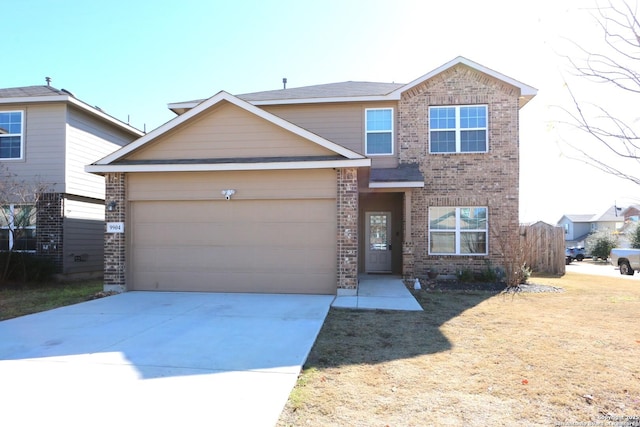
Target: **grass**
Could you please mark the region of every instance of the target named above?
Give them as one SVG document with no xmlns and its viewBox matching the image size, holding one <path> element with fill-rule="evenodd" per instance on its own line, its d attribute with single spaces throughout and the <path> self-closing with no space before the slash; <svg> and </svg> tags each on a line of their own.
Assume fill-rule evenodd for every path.
<svg viewBox="0 0 640 427">
<path fill-rule="evenodd" d="M 368 311 L 331 309 L 297 384 L 280 418 L 278 426 L 423 426 L 427 425 L 504 426 L 540 426 L 597 423 L 593 425 L 622 425 L 640 415 L 640 281 L 567 273 L 563 278 L 532 278 L 531 282 L 564 288 L 564 292 L 508 295 L 478 291 L 464 292 L 414 292 L 425 312 Z"/>
<path fill-rule="evenodd" d="M 8 319 L 86 301 L 93 298 L 97 293 L 101 291 L 103 286 L 101 281 L 94 280 L 90 281 L 67 283 L 45 283 L 16 289 L 12 288 L 0 288 L 0 321 Z"/>
</svg>

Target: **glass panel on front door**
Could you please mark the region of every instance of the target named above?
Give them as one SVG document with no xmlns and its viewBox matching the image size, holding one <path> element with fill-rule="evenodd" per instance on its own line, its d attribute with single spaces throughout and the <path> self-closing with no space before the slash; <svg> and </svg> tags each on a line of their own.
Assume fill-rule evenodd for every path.
<svg viewBox="0 0 640 427">
<path fill-rule="evenodd" d="M 371 250 L 388 250 L 388 238 L 387 233 L 388 229 L 387 220 L 387 215 L 381 214 L 371 214 L 369 224 L 369 244 Z"/>
<path fill-rule="evenodd" d="M 392 239 L 391 216 L 391 212 L 366 212 L 366 231 L 367 241 L 365 257 L 365 272 L 391 272 L 392 268 L 391 262 L 392 258 Z"/>
</svg>

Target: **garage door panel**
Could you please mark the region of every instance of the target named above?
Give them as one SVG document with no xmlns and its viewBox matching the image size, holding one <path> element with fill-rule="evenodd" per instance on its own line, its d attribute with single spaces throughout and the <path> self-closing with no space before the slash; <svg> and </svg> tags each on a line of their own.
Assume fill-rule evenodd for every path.
<svg viewBox="0 0 640 427">
<path fill-rule="evenodd" d="M 314 199 L 310 200 L 248 201 L 139 201 L 130 203 L 131 229 L 130 280 L 134 289 L 151 290 L 238 292 L 336 293 L 336 226 L 335 199 Z"/>
<path fill-rule="evenodd" d="M 335 264 L 335 259 L 331 251 L 326 248 L 290 248 L 276 247 L 265 253 L 257 248 L 253 248 L 212 246 L 204 248 L 196 253 L 189 247 L 177 247 L 167 248 L 159 247 L 139 248 L 132 259 L 137 271 L 156 272 L 165 272 L 180 271 L 186 274 L 194 270 L 208 271 L 212 269 L 240 272 L 249 269 L 265 273 L 277 273 L 282 270 L 283 259 L 287 262 L 287 271 L 308 271 L 325 272 L 334 270 Z M 172 259 L 179 260 L 181 262 L 165 262 Z"/>
<path fill-rule="evenodd" d="M 174 291 L 209 292 L 213 291 L 220 292 L 265 292 L 315 294 L 330 294 L 335 293 L 335 272 L 332 285 L 327 285 L 327 278 L 325 274 L 303 273 L 282 273 L 276 281 L 265 279 L 264 274 L 247 272 L 235 273 L 223 271 L 219 272 L 195 272 L 190 275 L 187 283 L 180 272 L 169 273 L 155 281 L 144 275 L 133 274 L 133 280 L 143 280 L 145 284 L 136 290 L 163 291 Z M 256 283 L 260 283 L 264 289 L 278 289 L 275 291 L 263 291 L 256 288 Z M 188 289 L 176 288 L 176 284 L 186 286 L 188 285 Z M 305 282 L 305 286 L 300 285 Z"/>
</svg>

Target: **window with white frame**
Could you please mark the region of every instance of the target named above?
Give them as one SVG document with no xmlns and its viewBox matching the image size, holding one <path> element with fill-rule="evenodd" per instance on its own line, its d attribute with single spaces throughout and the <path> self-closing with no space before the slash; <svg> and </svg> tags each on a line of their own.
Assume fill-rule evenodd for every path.
<svg viewBox="0 0 640 427">
<path fill-rule="evenodd" d="M 23 156 L 23 111 L 0 111 L 0 159 L 21 159 Z"/>
<path fill-rule="evenodd" d="M 12 250 L 19 251 L 36 251 L 36 210 L 34 205 L 11 205 L 0 207 L 0 251 Z"/>
<path fill-rule="evenodd" d="M 429 207 L 429 254 L 436 255 L 488 255 L 488 224 L 486 207 Z"/>
<path fill-rule="evenodd" d="M 392 155 L 394 151 L 393 148 L 393 108 L 378 108 L 374 109 L 365 109 L 365 155 Z"/>
<path fill-rule="evenodd" d="M 488 130 L 487 121 L 488 110 L 486 105 L 471 105 L 469 106 L 438 106 L 429 108 L 429 121 L 430 153 L 482 153 L 488 151 Z"/>
</svg>

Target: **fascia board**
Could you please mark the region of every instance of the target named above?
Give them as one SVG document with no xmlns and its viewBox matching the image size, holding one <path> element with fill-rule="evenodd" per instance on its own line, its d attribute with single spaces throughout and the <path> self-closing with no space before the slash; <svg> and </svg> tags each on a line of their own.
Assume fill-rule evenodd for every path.
<svg viewBox="0 0 640 427">
<path fill-rule="evenodd" d="M 400 100 L 400 95 L 398 94 L 388 95 L 345 97 L 306 98 L 292 99 L 283 99 L 244 101 L 254 105 L 258 106 L 265 105 L 291 105 L 304 104 L 327 103 L 361 102 L 391 101 Z M 180 110 L 188 110 L 194 108 L 199 105 L 199 102 L 181 102 L 168 104 L 168 108 L 173 111 Z"/>
<path fill-rule="evenodd" d="M 285 170 L 308 169 L 344 168 L 353 167 L 371 167 L 371 159 L 363 158 L 364 159 L 346 160 L 322 161 L 292 162 L 277 162 L 243 163 L 201 164 L 138 164 L 134 165 L 126 164 L 89 165 L 85 166 L 85 171 L 91 173 L 111 173 L 148 172 L 196 172 L 219 171 L 240 171 L 263 170 Z"/>
<path fill-rule="evenodd" d="M 423 188 L 425 185 L 423 181 L 390 181 L 386 182 L 369 182 L 369 188 Z"/>
<path fill-rule="evenodd" d="M 139 137 L 146 134 L 142 131 L 137 129 L 97 109 L 96 109 L 81 101 L 73 97 L 68 97 L 68 102 L 88 112 L 125 130 L 138 136 Z"/>
</svg>

